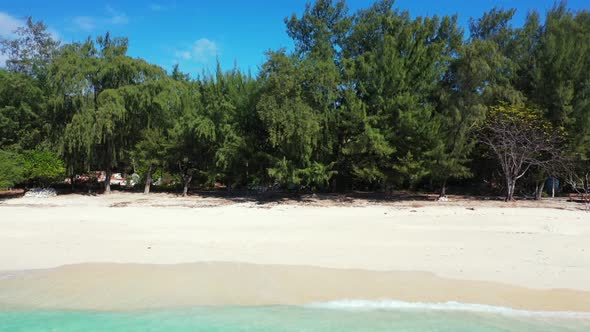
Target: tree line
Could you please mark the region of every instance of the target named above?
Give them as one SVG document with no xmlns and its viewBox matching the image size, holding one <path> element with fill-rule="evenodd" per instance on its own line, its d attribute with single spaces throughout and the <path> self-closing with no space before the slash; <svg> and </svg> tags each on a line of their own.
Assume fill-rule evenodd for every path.
<svg viewBox="0 0 590 332">
<path fill-rule="evenodd" d="M 444 196 L 449 185 L 465 192 L 504 192 L 509 200 L 516 194 L 534 192 L 539 199 L 546 177 L 561 178 L 573 191 L 588 190 L 590 169 L 590 10 L 570 11 L 565 2 L 557 3 L 542 19 L 540 13 L 529 12 L 522 27 L 511 24 L 516 10 L 496 8 L 470 20 L 467 32 L 458 23 L 458 16 L 412 17 L 409 12 L 396 9 L 393 0 L 379 0 L 370 7 L 350 14 L 344 1 L 320 0 L 307 5 L 303 13 L 285 18 L 286 31 L 296 45 L 292 51 L 282 49 L 269 51 L 256 76 L 236 68 L 224 72 L 218 63 L 214 71 L 191 76 L 175 66 L 170 74 L 161 67 L 127 55 L 128 38 L 105 35 L 63 45 L 53 39 L 42 22 L 29 21 L 16 31 L 16 38 L 0 40 L 0 51 L 9 58 L 0 75 L 0 187 L 43 182 L 96 170 L 106 170 L 105 191 L 110 192 L 109 178 L 113 172 L 140 173 L 147 194 L 154 179 L 165 174 L 187 192 L 190 187 L 262 188 L 277 187 L 287 190 L 337 191 L 354 190 L 435 190 Z"/>
</svg>

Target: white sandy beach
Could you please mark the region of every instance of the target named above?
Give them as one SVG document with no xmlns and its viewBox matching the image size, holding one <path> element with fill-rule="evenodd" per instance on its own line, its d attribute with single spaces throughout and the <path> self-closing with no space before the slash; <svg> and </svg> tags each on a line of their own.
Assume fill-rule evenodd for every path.
<svg viewBox="0 0 590 332">
<path fill-rule="evenodd" d="M 15 297 L 24 296 L 15 289 L 27 287 L 23 270 L 48 269 L 66 265 L 90 263 L 174 264 L 204 262 L 221 262 L 263 264 L 269 266 L 311 267 L 375 272 L 374 278 L 384 278 L 383 270 L 401 273 L 424 273 L 440 280 L 485 282 L 490 292 L 497 287 L 517 287 L 542 293 L 524 295 L 510 291 L 514 298 L 529 296 L 529 304 L 551 294 L 550 290 L 566 290 L 552 306 L 535 306 L 539 308 L 590 310 L 590 213 L 574 209 L 504 207 L 485 203 L 448 204 L 429 202 L 378 205 L 371 203 L 325 206 L 298 204 L 257 204 L 253 202 L 231 202 L 220 199 L 191 197 L 186 199 L 156 193 L 148 198 L 138 194 L 115 194 L 101 197 L 71 195 L 45 199 L 14 198 L 0 203 L 0 270 L 5 271 L 0 281 L 0 301 L 19 303 Z M 445 295 L 434 300 L 478 299 L 472 295 L 486 288 L 479 284 L 469 296 L 451 290 L 461 283 L 446 288 Z M 482 295 L 480 303 L 508 305 L 515 302 L 494 300 Z M 58 269 L 44 277 L 47 284 L 64 273 Z M 383 296 L 390 298 L 401 292 L 389 286 Z M 361 296 L 363 292 L 349 293 L 335 291 L 334 296 Z M 417 291 L 404 297 L 419 301 L 421 292 Z M 278 282 L 286 279 L 271 271 L 268 276 L 276 275 Z M 331 298 L 317 295 L 308 298 L 326 300 Z M 368 284 L 372 277 L 365 275 L 361 279 Z M 404 276 L 409 288 L 413 277 Z M 365 292 L 375 298 L 377 290 Z M 101 269 L 108 271 L 108 265 L 99 265 Z M 526 301 L 515 306 L 527 307 Z M 84 265 L 77 268 L 84 275 Z M 315 273 L 329 273 L 319 269 Z"/>
</svg>

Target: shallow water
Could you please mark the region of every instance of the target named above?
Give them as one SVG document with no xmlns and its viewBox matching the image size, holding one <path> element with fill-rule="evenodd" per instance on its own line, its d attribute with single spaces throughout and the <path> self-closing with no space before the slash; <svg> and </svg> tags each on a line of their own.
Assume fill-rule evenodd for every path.
<svg viewBox="0 0 590 332">
<path fill-rule="evenodd" d="M 244 307 L 201 307 L 185 309 L 120 312 L 17 310 L 8 310 L 0 311 L 0 331 L 17 332 L 21 331 L 34 332 L 57 331 L 61 332 L 80 331 L 109 331 L 113 332 L 156 331 L 178 332 L 185 331 L 286 331 L 344 331 L 465 332 L 519 332 L 523 331 L 534 332 L 590 332 L 590 318 L 587 314 L 565 313 L 538 313 L 482 306 L 469 306 L 453 304 L 431 305 L 402 304 L 395 302 L 385 304 L 378 302 L 360 302 L 328 303 L 301 307 L 289 306 Z"/>
</svg>

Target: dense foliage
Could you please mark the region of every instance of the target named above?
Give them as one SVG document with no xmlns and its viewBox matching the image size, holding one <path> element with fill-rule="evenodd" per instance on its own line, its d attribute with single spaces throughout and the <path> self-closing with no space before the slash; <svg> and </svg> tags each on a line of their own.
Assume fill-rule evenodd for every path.
<svg viewBox="0 0 590 332">
<path fill-rule="evenodd" d="M 590 11 L 569 11 L 564 3 L 556 4 L 542 20 L 538 13 L 530 13 L 521 28 L 510 24 L 515 11 L 496 8 L 471 21 L 467 32 L 459 25 L 457 16 L 412 17 L 408 12 L 396 9 L 393 0 L 382 0 L 365 9 L 350 14 L 344 1 L 321 0 L 307 5 L 303 13 L 285 18 L 287 32 L 294 42 L 294 51 L 270 50 L 256 78 L 235 69 L 224 73 L 218 65 L 213 74 L 193 79 L 177 67 L 170 73 L 143 60 L 127 56 L 128 39 L 109 35 L 62 45 L 51 39 L 43 23 L 29 19 L 13 40 L 0 40 L 0 51 L 9 57 L 6 68 L 0 71 L 0 187 L 95 171 L 140 173 L 148 194 L 152 180 L 166 174 L 187 192 L 190 186 L 238 188 L 339 191 L 420 189 L 435 190 L 444 195 L 448 184 L 473 192 L 507 192 L 510 200 L 515 193 L 529 193 L 548 176 L 585 179 L 590 161 Z M 34 157 L 47 173 L 20 169 Z M 505 156 L 517 157 L 515 169 Z M 517 142 L 503 139 L 511 132 Z M 509 149 L 518 147 L 520 155 Z"/>
</svg>

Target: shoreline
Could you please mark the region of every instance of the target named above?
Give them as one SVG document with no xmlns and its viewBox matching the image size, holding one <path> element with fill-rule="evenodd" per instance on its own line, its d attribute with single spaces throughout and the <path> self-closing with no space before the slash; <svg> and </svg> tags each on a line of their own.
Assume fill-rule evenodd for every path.
<svg viewBox="0 0 590 332">
<path fill-rule="evenodd" d="M 289 305 L 301 306 L 350 300 L 375 301 L 401 301 L 411 303 L 440 303 L 455 302 L 466 304 L 490 306 L 532 311 L 590 313 L 590 292 L 565 289 L 533 289 L 491 282 L 442 278 L 427 272 L 374 271 L 298 266 L 266 265 L 217 262 L 165 265 L 90 263 L 65 266 L 52 269 L 14 272 L 4 272 L 0 274 L 0 308 L 11 309 L 122 311 L 179 308 L 202 306 L 250 306 Z"/>
</svg>

